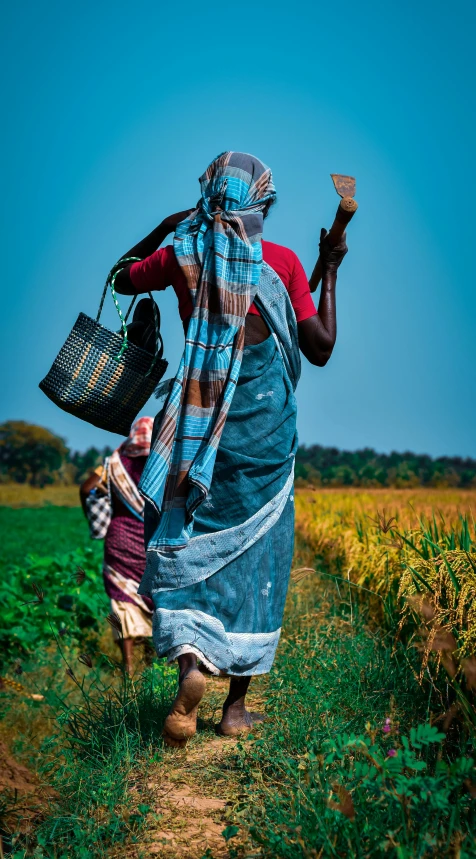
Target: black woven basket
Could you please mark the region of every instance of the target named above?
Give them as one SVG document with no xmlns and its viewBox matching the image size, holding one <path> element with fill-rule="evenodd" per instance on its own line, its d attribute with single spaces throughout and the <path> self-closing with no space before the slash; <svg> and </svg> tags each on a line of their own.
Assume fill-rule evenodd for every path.
<svg viewBox="0 0 476 859">
<path fill-rule="evenodd" d="M 160 319 L 157 306 L 153 300 L 156 335 L 156 351 L 154 355 L 128 341 L 126 322 L 135 301 L 134 297 L 125 318 L 119 308 L 114 287 L 115 278 L 118 272 L 136 258 L 127 258 L 120 261 L 111 272 L 106 282 L 96 319 L 80 313 L 73 328 L 45 378 L 39 384 L 40 389 L 60 408 L 100 428 L 127 436 L 135 418 L 153 392 L 166 370 L 169 363 L 163 359 L 163 344 L 160 332 Z M 122 333 L 110 331 L 99 323 L 106 292 L 110 288 L 122 325 Z"/>
</svg>

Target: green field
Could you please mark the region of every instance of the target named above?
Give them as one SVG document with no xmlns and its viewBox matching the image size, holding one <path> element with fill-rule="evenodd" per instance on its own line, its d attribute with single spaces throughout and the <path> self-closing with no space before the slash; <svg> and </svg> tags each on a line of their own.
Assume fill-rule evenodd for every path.
<svg viewBox="0 0 476 859">
<path fill-rule="evenodd" d="M 2 568 L 11 564 L 21 565 L 28 554 L 42 556 L 67 553 L 79 547 L 84 548 L 91 546 L 87 525 L 81 508 L 48 506 L 37 509 L 14 509 L 0 506 L 0 564 Z"/>
<path fill-rule="evenodd" d="M 80 508 L 56 507 L 51 505 L 32 509 L 0 507 L 0 598 L 2 606 L 2 616 L 0 624 L 0 676 L 13 659 L 31 659 L 36 648 L 51 640 L 52 629 L 67 629 L 72 640 L 79 643 L 90 632 L 98 632 L 109 610 L 109 603 L 103 589 L 101 571 L 102 543 L 90 539 L 87 524 Z M 76 574 L 79 567 L 86 572 L 86 579 L 80 588 L 77 584 Z M 41 604 L 35 605 L 38 588 L 42 592 Z"/>
<path fill-rule="evenodd" d="M 226 691 L 226 680 L 212 677 L 200 709 L 199 731 L 184 751 L 163 748 L 161 728 L 176 687 L 176 668 L 157 660 L 148 668 L 139 662 L 133 682 L 121 673 L 105 617 L 108 611 L 100 570 L 102 545 L 91 541 L 80 509 L 48 506 L 35 509 L 1 509 L 2 557 L 0 647 L 7 686 L 0 693 L 0 743 L 6 739 L 11 753 L 56 792 L 45 799 L 44 787 L 27 792 L 0 784 L 0 806 L 4 852 L 14 858 L 75 859 L 160 856 L 190 859 L 323 859 L 329 857 L 412 859 L 418 857 L 476 858 L 474 735 L 471 720 L 475 699 L 460 667 L 452 687 L 437 650 L 427 653 L 426 671 L 422 671 L 422 641 L 416 619 L 412 628 L 403 597 L 397 596 L 399 572 L 410 561 L 421 580 L 431 584 L 439 568 L 449 611 L 459 604 L 456 636 L 468 626 L 458 582 L 463 582 L 468 603 L 475 534 L 460 516 L 472 499 L 459 493 L 403 494 L 298 492 L 295 567 L 290 587 L 280 645 L 272 674 L 252 681 L 251 708 L 267 711 L 269 718 L 255 733 L 236 742 L 219 740 L 213 732 Z M 419 562 L 410 554 L 430 540 L 413 520 L 415 509 L 425 515 L 432 509 L 444 510 L 445 524 L 430 532 L 441 547 Z M 390 514 L 398 516 L 400 532 L 388 525 Z M 87 574 L 81 586 L 76 579 L 78 566 Z"/>
</svg>

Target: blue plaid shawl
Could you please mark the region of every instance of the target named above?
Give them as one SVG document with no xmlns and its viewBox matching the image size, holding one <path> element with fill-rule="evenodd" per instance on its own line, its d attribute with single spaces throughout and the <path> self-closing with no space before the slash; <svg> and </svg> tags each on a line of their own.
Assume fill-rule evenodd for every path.
<svg viewBox="0 0 476 859">
<path fill-rule="evenodd" d="M 207 495 L 211 482 L 218 445 L 239 375 L 244 341 L 244 320 L 258 288 L 261 274 L 263 214 L 276 197 L 270 169 L 252 155 L 226 151 L 214 160 L 200 179 L 201 195 L 197 208 L 177 227 L 174 240 L 175 254 L 187 281 L 194 309 L 189 323 L 184 351 L 140 485 L 141 492 L 153 505 L 160 516 L 158 529 L 154 535 L 157 547 L 174 549 L 186 545 L 193 529 L 193 513 Z"/>
</svg>

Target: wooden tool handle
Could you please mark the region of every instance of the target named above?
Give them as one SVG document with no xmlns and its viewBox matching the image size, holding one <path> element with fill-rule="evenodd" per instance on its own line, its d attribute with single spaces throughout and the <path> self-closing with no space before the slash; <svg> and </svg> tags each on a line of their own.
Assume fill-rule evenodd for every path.
<svg viewBox="0 0 476 859">
<path fill-rule="evenodd" d="M 348 224 L 357 210 L 358 206 L 357 202 L 351 197 L 342 198 L 338 207 L 334 221 L 331 228 L 328 233 L 328 240 L 331 247 L 335 247 L 340 241 Z M 314 292 L 322 279 L 322 266 L 320 256 L 319 258 L 310 279 L 310 286 L 311 292 Z"/>
</svg>

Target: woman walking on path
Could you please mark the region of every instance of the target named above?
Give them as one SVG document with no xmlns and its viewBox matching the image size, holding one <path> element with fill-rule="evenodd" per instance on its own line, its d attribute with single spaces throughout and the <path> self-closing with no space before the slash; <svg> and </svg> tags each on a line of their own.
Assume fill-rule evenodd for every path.
<svg viewBox="0 0 476 859">
<path fill-rule="evenodd" d="M 141 417 L 133 424 L 129 436 L 113 453 L 104 466 L 97 469 L 81 486 L 80 495 L 84 511 L 87 497 L 92 490 L 102 486 L 107 493 L 108 478 L 111 492 L 112 518 L 105 538 L 103 574 L 106 592 L 111 600 L 111 609 L 120 619 L 121 631 L 113 629 L 114 638 L 121 647 L 126 670 L 132 674 L 132 654 L 135 641 L 151 638 L 152 632 L 152 614 L 153 604 L 150 598 L 136 593 L 145 568 L 146 560 L 144 548 L 144 501 L 137 489 L 150 448 L 153 420 L 149 417 Z"/>
<path fill-rule="evenodd" d="M 304 271 L 293 251 L 262 240 L 263 222 L 276 198 L 271 172 L 257 157 L 228 151 L 214 160 L 200 180 L 201 196 L 196 208 L 170 217 L 128 253 L 145 259 L 126 267 L 116 278 L 116 288 L 125 295 L 174 286 L 186 335 L 185 348 L 180 367 L 154 425 L 153 443 L 139 488 L 146 498 L 147 567 L 139 591 L 152 597 L 154 608 L 154 641 L 158 654 L 179 662 L 179 690 L 164 727 L 166 742 L 181 746 L 195 733 L 198 706 L 205 689 L 205 679 L 197 667 L 197 658 L 213 673 L 230 676 L 230 686 L 218 732 L 232 736 L 249 729 L 258 716 L 246 710 L 245 697 L 251 676 L 270 671 L 279 638 L 293 552 L 294 517 L 293 488 L 294 455 L 297 447 L 295 390 L 300 374 L 300 350 L 314 365 L 323 366 L 330 357 L 336 340 L 335 289 L 338 267 L 347 249 L 344 243 L 331 251 L 322 230 L 320 250 L 323 267 L 323 282 L 317 314 Z M 175 231 L 173 246 L 156 250 L 169 232 Z"/>
</svg>

